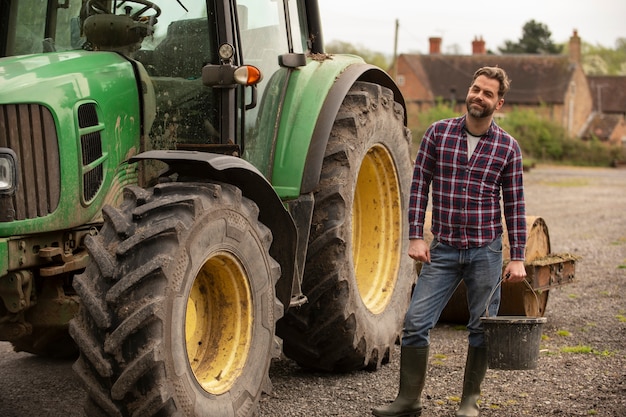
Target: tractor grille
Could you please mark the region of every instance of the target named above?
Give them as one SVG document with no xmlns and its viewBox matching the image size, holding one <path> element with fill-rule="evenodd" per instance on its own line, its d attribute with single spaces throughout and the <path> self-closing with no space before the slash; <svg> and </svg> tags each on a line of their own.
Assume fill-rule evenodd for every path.
<svg viewBox="0 0 626 417">
<path fill-rule="evenodd" d="M 101 127 L 95 131 L 91 131 L 87 128 L 92 128 L 99 125 L 99 121 L 95 104 L 89 103 L 81 105 L 78 109 L 78 120 L 81 131 L 80 139 L 81 145 L 83 172 L 83 197 L 85 201 L 90 201 L 96 194 L 102 185 L 104 174 L 102 163 L 102 148 Z M 89 165 L 99 160 L 101 162 L 91 167 Z"/>
<path fill-rule="evenodd" d="M 6 104 L 0 106 L 0 147 L 10 148 L 17 154 L 18 170 L 17 192 L 12 196 L 3 196 L 0 200 L 0 221 L 5 222 L 43 217 L 53 212 L 58 207 L 60 196 L 60 169 L 57 133 L 52 115 L 46 107 L 36 104 Z"/>
</svg>

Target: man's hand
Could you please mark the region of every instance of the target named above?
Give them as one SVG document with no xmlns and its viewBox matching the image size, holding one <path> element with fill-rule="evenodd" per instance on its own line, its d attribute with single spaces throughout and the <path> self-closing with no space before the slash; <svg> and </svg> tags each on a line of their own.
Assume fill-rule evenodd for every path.
<svg viewBox="0 0 626 417">
<path fill-rule="evenodd" d="M 503 280 L 509 282 L 520 282 L 524 280 L 526 276 L 526 272 L 525 267 L 523 261 L 510 261 L 506 267 L 503 276 Z"/>
<path fill-rule="evenodd" d="M 417 261 L 425 262 L 426 263 L 430 263 L 430 254 L 429 245 L 422 239 L 410 239 L 409 243 L 408 254 L 411 258 Z"/>
</svg>

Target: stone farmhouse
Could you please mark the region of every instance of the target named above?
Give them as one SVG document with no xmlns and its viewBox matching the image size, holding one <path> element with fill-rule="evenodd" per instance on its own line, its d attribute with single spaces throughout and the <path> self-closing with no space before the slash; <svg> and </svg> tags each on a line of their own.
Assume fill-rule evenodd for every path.
<svg viewBox="0 0 626 417">
<path fill-rule="evenodd" d="M 505 97 L 505 104 L 497 117 L 505 117 L 506 112 L 514 108 L 530 108 L 562 126 L 571 136 L 589 140 L 594 136 L 603 141 L 615 144 L 626 144 L 626 77 L 615 77 L 585 76 L 581 62 L 581 40 L 575 30 L 569 42 L 569 55 L 548 55 L 526 54 L 501 55 L 487 54 L 484 40 L 477 38 L 472 42 L 472 55 L 447 55 L 441 53 L 441 37 L 430 38 L 430 54 L 400 54 L 390 70 L 405 97 L 409 113 L 414 115 L 432 106 L 439 100 L 452 104 L 459 113 L 465 112 L 464 100 L 474 71 L 481 66 L 498 66 L 506 70 L 512 81 L 510 90 Z M 416 124 L 416 119 L 408 122 Z"/>
<path fill-rule="evenodd" d="M 611 143 L 618 143 L 621 141 L 626 147 L 626 123 L 625 119 L 626 113 L 626 76 L 588 76 L 591 93 L 592 91 L 594 113 L 591 115 L 585 130 L 581 136 L 585 139 L 589 139 L 593 136 L 609 141 Z"/>
</svg>

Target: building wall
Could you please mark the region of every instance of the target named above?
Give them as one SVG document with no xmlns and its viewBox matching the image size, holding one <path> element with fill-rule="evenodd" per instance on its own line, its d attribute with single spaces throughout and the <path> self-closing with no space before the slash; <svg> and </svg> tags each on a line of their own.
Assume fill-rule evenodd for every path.
<svg viewBox="0 0 626 417">
<path fill-rule="evenodd" d="M 609 137 L 609 143 L 613 145 L 622 145 L 626 147 L 626 122 L 623 117 L 620 122 L 613 131 Z"/>
<path fill-rule="evenodd" d="M 593 100 L 587 79 L 580 65 L 578 65 L 570 82 L 570 87 L 567 92 L 564 101 L 564 111 L 561 123 L 571 136 L 578 136 L 582 134 L 586 123 L 593 109 Z"/>
<path fill-rule="evenodd" d="M 412 68 L 404 55 L 400 55 L 397 61 L 397 81 L 405 100 L 412 101 L 418 100 L 421 101 L 427 100 L 431 102 L 434 98 L 429 87 L 423 84 L 422 80 L 427 80 L 426 74 L 421 73 L 420 69 Z"/>
<path fill-rule="evenodd" d="M 419 123 L 417 116 L 420 112 L 426 111 L 432 107 L 434 103 L 434 98 L 429 87 L 425 85 L 422 81 L 427 79 L 426 75 L 419 69 L 412 68 L 404 55 L 400 55 L 397 60 L 397 70 L 396 81 L 406 101 L 408 120 L 407 119 L 408 126 L 413 128 L 418 127 Z"/>
</svg>

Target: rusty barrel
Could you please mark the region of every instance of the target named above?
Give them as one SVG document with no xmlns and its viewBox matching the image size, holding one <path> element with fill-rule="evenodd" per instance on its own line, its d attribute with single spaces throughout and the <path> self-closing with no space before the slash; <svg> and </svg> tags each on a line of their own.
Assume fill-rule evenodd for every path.
<svg viewBox="0 0 626 417">
<path fill-rule="evenodd" d="M 503 316 L 516 316 L 543 317 L 547 303 L 549 291 L 533 292 L 525 282 L 513 283 L 503 282 L 501 290 L 501 303 L 498 315 Z M 525 254 L 525 263 L 529 264 L 534 260 L 545 257 L 551 253 L 550 240 L 547 225 L 541 217 L 535 216 L 527 216 L 527 242 Z M 455 323 L 467 323 L 469 317 L 465 286 L 463 282 L 458 287 L 442 313 L 439 321 Z M 505 228 L 503 236 L 503 271 L 510 258 L 508 236 Z M 425 239 L 429 244 L 432 240 L 431 225 L 432 219 L 431 212 L 427 212 L 425 221 L 424 230 Z M 421 269 L 419 262 L 416 268 Z M 506 225 L 503 218 L 503 225 Z"/>
</svg>

